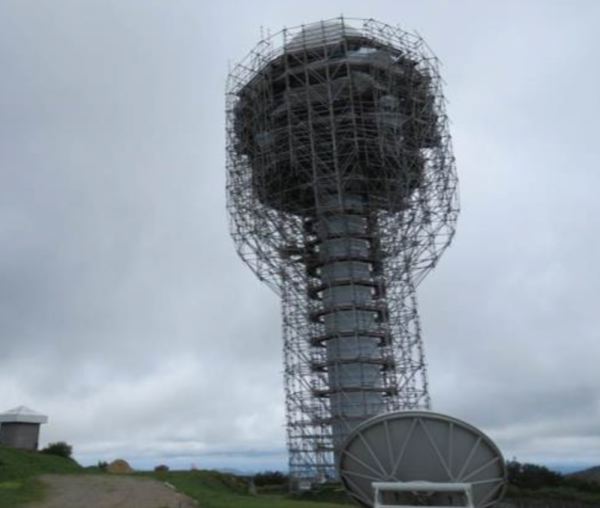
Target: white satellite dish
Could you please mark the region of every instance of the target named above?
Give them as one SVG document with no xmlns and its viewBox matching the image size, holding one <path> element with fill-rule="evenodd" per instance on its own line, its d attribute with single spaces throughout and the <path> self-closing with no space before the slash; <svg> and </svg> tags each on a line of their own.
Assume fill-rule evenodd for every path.
<svg viewBox="0 0 600 508">
<path fill-rule="evenodd" d="M 338 464 L 340 477 L 350 496 L 364 506 L 370 507 L 379 506 L 472 506 L 478 508 L 489 508 L 498 502 L 503 496 L 506 484 L 506 469 L 501 452 L 487 436 L 473 426 L 452 417 L 427 411 L 405 411 L 385 414 L 372 418 L 355 428 L 342 447 Z"/>
</svg>

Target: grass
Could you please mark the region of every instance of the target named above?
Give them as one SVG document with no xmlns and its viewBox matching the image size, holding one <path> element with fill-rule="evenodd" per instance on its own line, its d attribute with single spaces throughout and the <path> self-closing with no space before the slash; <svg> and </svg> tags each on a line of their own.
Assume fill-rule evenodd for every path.
<svg viewBox="0 0 600 508">
<path fill-rule="evenodd" d="M 588 492 L 568 487 L 543 487 L 539 489 L 521 489 L 511 485 L 507 492 L 507 499 L 532 500 L 541 500 L 561 502 L 570 501 L 592 507 L 596 507 L 600 506 L 600 493 L 596 492 Z"/>
<path fill-rule="evenodd" d="M 47 473 L 76 473 L 82 471 L 81 467 L 73 460 L 55 456 L 0 447 L 0 508 L 13 508 L 24 503 L 39 499 L 43 496 L 44 489 L 42 484 L 35 478 L 39 475 Z"/>
<path fill-rule="evenodd" d="M 284 494 L 264 494 L 252 495 L 248 493 L 248 487 L 246 481 L 238 477 L 213 471 L 202 471 L 155 473 L 150 475 L 158 480 L 168 482 L 175 486 L 178 490 L 197 500 L 202 508 L 335 508 L 340 508 L 341 504 L 337 502 L 322 502 L 310 500 L 294 499 Z"/>
<path fill-rule="evenodd" d="M 44 490 L 43 485 L 39 481 L 32 478 L 27 478 L 21 481 L 15 481 L 9 482 L 0 481 L 0 508 L 13 508 L 20 505 L 43 498 Z"/>
</svg>

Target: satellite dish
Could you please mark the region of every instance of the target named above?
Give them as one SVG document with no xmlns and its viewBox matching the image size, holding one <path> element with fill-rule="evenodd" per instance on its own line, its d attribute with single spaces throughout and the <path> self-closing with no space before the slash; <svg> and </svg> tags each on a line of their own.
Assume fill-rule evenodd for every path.
<svg viewBox="0 0 600 508">
<path fill-rule="evenodd" d="M 468 485 L 473 506 L 477 508 L 491 507 L 502 498 L 506 484 L 506 469 L 501 452 L 487 436 L 473 426 L 452 417 L 427 411 L 404 411 L 380 415 L 366 421 L 354 429 L 343 444 L 338 463 L 340 477 L 348 493 L 363 506 L 372 507 L 376 504 L 374 483 L 387 486 L 392 482 L 413 482 L 421 487 L 428 482 L 433 486 L 438 484 L 447 490 L 448 484 Z"/>
</svg>

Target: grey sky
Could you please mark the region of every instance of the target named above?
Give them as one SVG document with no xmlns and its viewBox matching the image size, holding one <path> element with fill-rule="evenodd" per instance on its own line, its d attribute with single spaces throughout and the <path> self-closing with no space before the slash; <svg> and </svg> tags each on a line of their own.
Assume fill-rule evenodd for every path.
<svg viewBox="0 0 600 508">
<path fill-rule="evenodd" d="M 245 468 L 285 467 L 284 421 L 279 301 L 237 258 L 228 234 L 224 192 L 224 92 L 228 61 L 240 60 L 259 40 L 261 26 L 272 31 L 333 16 L 370 17 L 419 32 L 442 61 L 463 206 L 454 243 L 418 290 L 434 408 L 478 424 L 494 438 L 507 456 L 550 464 L 580 465 L 600 462 L 600 335 L 598 323 L 600 188 L 598 133 L 600 74 L 600 3 L 593 1 L 306 1 L 301 2 L 0 0 L 0 410 L 24 403 L 51 416 L 42 441 L 68 440 L 83 463 L 122 456 L 141 466 L 158 463 Z"/>
</svg>

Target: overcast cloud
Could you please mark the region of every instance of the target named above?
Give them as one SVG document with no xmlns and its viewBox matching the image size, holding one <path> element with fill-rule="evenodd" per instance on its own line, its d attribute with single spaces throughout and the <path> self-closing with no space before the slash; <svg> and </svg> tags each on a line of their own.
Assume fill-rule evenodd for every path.
<svg viewBox="0 0 600 508">
<path fill-rule="evenodd" d="M 0 0 L 0 410 L 24 403 L 51 416 L 42 433 L 42 444 L 62 439 L 74 444 L 77 458 L 86 464 L 122 456 L 141 468 L 165 462 L 175 466 L 254 468 L 286 467 L 279 301 L 238 259 L 228 233 L 225 209 L 224 92 L 228 63 L 241 59 L 259 40 L 261 26 L 272 31 L 332 16 L 371 17 L 421 33 L 442 61 L 461 190 L 462 210 L 454 243 L 418 290 L 434 408 L 478 424 L 495 439 L 507 456 L 564 467 L 600 463 L 599 201 L 600 3 L 557 1 L 264 1 Z"/>
</svg>

